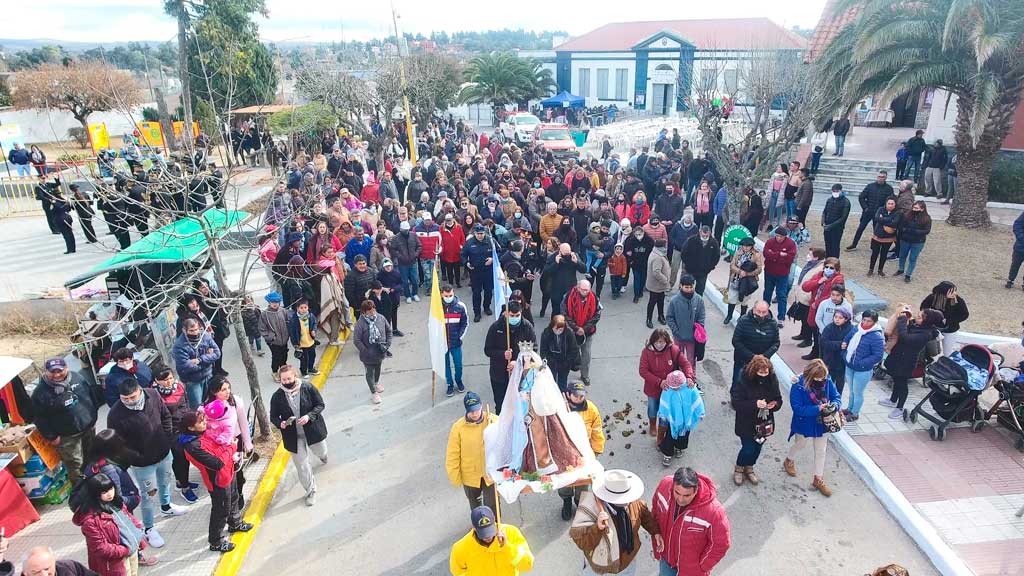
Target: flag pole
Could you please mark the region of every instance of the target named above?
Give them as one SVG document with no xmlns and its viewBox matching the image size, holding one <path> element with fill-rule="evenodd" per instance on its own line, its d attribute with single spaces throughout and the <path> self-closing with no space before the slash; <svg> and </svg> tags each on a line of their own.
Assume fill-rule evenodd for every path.
<svg viewBox="0 0 1024 576">
<path fill-rule="evenodd" d="M 436 392 L 436 373 L 431 369 L 431 376 L 432 374 L 431 383 L 431 392 L 432 408 L 435 404 Z"/>
</svg>

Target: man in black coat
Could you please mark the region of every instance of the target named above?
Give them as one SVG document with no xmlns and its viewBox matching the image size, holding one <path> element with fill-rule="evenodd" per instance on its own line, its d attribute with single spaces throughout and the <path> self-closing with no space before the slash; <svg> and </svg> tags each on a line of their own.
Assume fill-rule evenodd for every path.
<svg viewBox="0 0 1024 576">
<path fill-rule="evenodd" d="M 39 175 L 39 181 L 34 188 L 34 195 L 36 199 L 40 201 L 44 214 L 51 232 L 54 235 L 60 234 L 60 230 L 56 225 L 52 214 L 53 196 L 53 192 L 56 187 L 53 183 L 47 182 L 47 177 L 45 173 Z"/>
<path fill-rule="evenodd" d="M 712 237 L 710 228 L 706 225 L 701 225 L 698 235 L 688 238 L 684 244 L 681 253 L 681 260 L 686 273 L 693 275 L 696 281 L 695 289 L 698 294 L 703 295 L 708 275 L 716 267 L 720 260 L 719 245 L 717 239 Z"/>
<path fill-rule="evenodd" d="M 942 197 L 946 173 L 946 167 L 948 163 L 948 152 L 941 139 L 937 139 L 932 149 L 925 168 L 925 172 L 926 196 Z"/>
<path fill-rule="evenodd" d="M 851 203 L 845 195 L 841 184 L 837 183 L 832 186 L 831 196 L 826 202 L 822 215 L 823 233 L 827 257 L 839 257 L 842 238 L 851 207 Z"/>
<path fill-rule="evenodd" d="M 26 576 L 44 575 L 49 576 L 96 576 L 98 574 L 74 560 L 57 560 L 52 550 L 47 546 L 38 546 L 30 550 L 24 561 L 21 572 L 16 572 L 14 563 L 8 560 L 4 560 L 7 546 L 5 538 L 0 544 L 0 576 L 15 576 L 19 574 Z"/>
<path fill-rule="evenodd" d="M 850 245 L 846 247 L 847 251 L 855 251 L 864 231 L 872 222 L 874 216 L 880 207 L 884 206 L 887 199 L 895 195 L 893 188 L 887 182 L 887 170 L 880 170 L 874 182 L 867 185 L 857 198 L 862 210 L 859 224 L 854 237 Z"/>
<path fill-rule="evenodd" d="M 836 150 L 832 155 L 842 157 L 844 154 L 845 139 L 850 129 L 850 120 L 845 116 L 838 120 L 833 127 L 833 132 L 835 136 Z"/>
<path fill-rule="evenodd" d="M 489 327 L 485 340 L 484 353 L 490 360 L 489 374 L 494 401 L 495 413 L 500 414 L 509 382 L 511 370 L 518 356 L 520 342 L 530 342 L 537 351 L 537 338 L 532 324 L 522 316 L 522 308 L 517 301 L 509 301 L 504 314 Z"/>
<path fill-rule="evenodd" d="M 778 350 L 780 345 L 779 328 L 771 312 L 769 303 L 759 299 L 750 311 L 738 320 L 732 339 L 734 350 L 734 363 L 732 379 L 732 387 L 737 385 L 742 370 L 753 356 L 760 354 L 770 359 Z"/>
<path fill-rule="evenodd" d="M 585 263 L 572 249 L 568 243 L 561 243 L 558 253 L 548 257 L 543 273 L 548 284 L 548 294 L 552 307 L 551 316 L 561 313 L 561 303 L 565 295 L 577 282 L 577 273 L 586 273 Z"/>
<path fill-rule="evenodd" d="M 143 389 L 135 378 L 126 378 L 118 384 L 119 401 L 112 406 L 107 417 L 107 427 L 115 430 L 122 439 L 126 448 L 125 464 L 130 465 L 140 488 L 142 521 L 148 536 L 154 539 L 160 539 L 153 528 L 155 518 L 154 499 L 159 496 L 161 514 L 165 516 L 177 516 L 188 512 L 186 508 L 171 503 L 172 477 L 172 459 L 171 447 L 175 435 L 169 410 L 157 391 L 151 388 Z"/>
<path fill-rule="evenodd" d="M 306 506 L 311 506 L 315 503 L 316 483 L 309 456 L 310 451 L 314 454 L 325 464 L 329 461 L 326 441 L 327 429 L 322 415 L 325 405 L 322 396 L 316 388 L 310 384 L 302 382 L 295 367 L 285 364 L 278 369 L 281 388 L 275 391 L 270 401 L 269 416 L 273 425 L 281 430 L 282 442 L 286 450 L 290 452 L 298 474 L 299 480 L 306 492 L 305 501 Z"/>
<path fill-rule="evenodd" d="M 908 140 L 905 147 L 907 155 L 907 165 L 904 173 L 905 177 L 909 177 L 911 167 L 913 167 L 913 181 L 918 182 L 922 155 L 925 151 L 926 147 L 926 143 L 923 137 L 924 130 L 917 130 L 914 137 Z"/>
<path fill-rule="evenodd" d="M 70 371 L 63 358 L 56 357 L 45 360 L 44 369 L 31 396 L 32 407 L 35 417 L 34 423 L 40 434 L 54 445 L 67 471 L 69 480 L 74 484 L 81 477 L 81 469 L 95 436 L 95 425 L 102 396 L 98 387 L 90 386 L 78 373 Z"/>
</svg>

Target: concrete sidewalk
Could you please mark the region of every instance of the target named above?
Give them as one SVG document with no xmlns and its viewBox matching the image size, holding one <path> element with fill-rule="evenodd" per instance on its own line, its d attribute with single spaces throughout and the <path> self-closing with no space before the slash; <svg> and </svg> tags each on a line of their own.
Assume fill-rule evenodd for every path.
<svg viewBox="0 0 1024 576">
<path fill-rule="evenodd" d="M 878 470 L 885 478 L 863 478 L 945 576 L 961 575 L 998 576 L 1024 574 L 1024 561 L 1019 552 L 1024 544 L 1024 519 L 1014 515 L 1024 503 L 1024 458 L 1014 447 L 1015 437 L 999 426 L 988 426 L 976 434 L 965 424 L 951 425 L 943 442 L 932 441 L 927 430 L 932 424 L 922 418 L 915 423 L 888 419 L 889 409 L 878 404 L 879 400 L 890 397 L 891 384 L 875 380 L 866 389 L 864 405 L 859 420 L 846 426 L 843 432 L 832 437 L 833 443 L 840 444 L 840 436 L 848 436 L 869 460 L 850 464 L 863 475 L 865 470 Z M 799 333 L 799 324 L 788 321 L 780 333 L 781 347 L 777 357 L 798 375 L 807 362 L 800 357 L 810 349 L 797 348 L 792 337 Z M 912 380 L 906 408 L 911 409 L 928 393 L 919 380 Z M 708 292 L 727 283 L 728 267 L 722 262 L 709 278 Z M 895 487 L 886 494 L 878 494 L 879 486 Z M 952 560 L 946 569 L 941 568 L 944 560 L 936 554 Z M 848 461 L 855 452 L 848 450 L 844 453 Z M 850 397 L 847 390 L 843 402 L 844 406 Z M 772 306 L 773 316 L 778 307 Z"/>
</svg>

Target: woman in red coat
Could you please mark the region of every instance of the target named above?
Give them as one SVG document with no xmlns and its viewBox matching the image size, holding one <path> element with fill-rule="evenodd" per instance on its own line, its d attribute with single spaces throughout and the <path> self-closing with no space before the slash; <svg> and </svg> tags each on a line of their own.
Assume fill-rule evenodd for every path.
<svg viewBox="0 0 1024 576">
<path fill-rule="evenodd" d="M 138 552 L 147 546 L 146 536 L 141 524 L 128 510 L 109 477 L 101 472 L 85 480 L 85 500 L 73 517 L 73 523 L 79 526 L 86 540 L 89 568 L 102 576 L 138 576 Z"/>
<path fill-rule="evenodd" d="M 465 233 L 462 226 L 457 223 L 453 214 L 449 213 L 445 215 L 441 231 L 441 251 L 440 255 L 442 279 L 446 283 L 461 289 L 461 252 L 466 240 Z"/>
<path fill-rule="evenodd" d="M 381 200 L 379 190 L 379 186 L 374 171 L 370 171 L 367 177 L 366 182 L 360 192 L 360 198 L 364 204 L 368 204 L 372 203 L 376 205 L 381 205 Z"/>
<path fill-rule="evenodd" d="M 803 291 L 811 294 L 807 322 L 812 331 L 813 346 L 811 354 L 815 354 L 819 350 L 820 330 L 816 325 L 814 317 L 820 304 L 830 297 L 830 292 L 833 285 L 845 284 L 839 259 L 834 257 L 828 257 L 824 261 L 822 270 L 804 281 L 801 287 Z"/>
<path fill-rule="evenodd" d="M 677 369 L 682 371 L 690 381 L 694 379 L 694 371 L 692 366 L 680 352 L 679 347 L 673 344 L 671 333 L 666 328 L 657 328 L 652 332 L 648 342 L 641 354 L 639 368 L 639 372 L 644 381 L 644 393 L 648 398 L 647 408 L 649 423 L 649 433 L 652 437 L 657 438 L 657 416 L 662 390 L 667 386 L 666 379 L 669 373 Z"/>
</svg>

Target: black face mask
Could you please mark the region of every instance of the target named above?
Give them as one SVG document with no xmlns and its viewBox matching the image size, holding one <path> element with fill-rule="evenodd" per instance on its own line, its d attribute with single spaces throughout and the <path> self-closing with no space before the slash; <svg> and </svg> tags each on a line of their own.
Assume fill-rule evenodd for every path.
<svg viewBox="0 0 1024 576">
<path fill-rule="evenodd" d="M 187 334 L 186 332 L 186 337 L 188 341 L 192 343 L 196 343 L 200 342 L 202 337 L 202 333 L 195 335 Z"/>
<path fill-rule="evenodd" d="M 681 290 L 680 289 L 680 293 L 684 298 L 691 299 L 693 298 L 694 292 L 688 292 Z"/>
<path fill-rule="evenodd" d="M 293 390 L 299 385 L 299 381 L 293 381 L 290 385 L 282 383 L 282 387 L 289 390 Z"/>
</svg>

